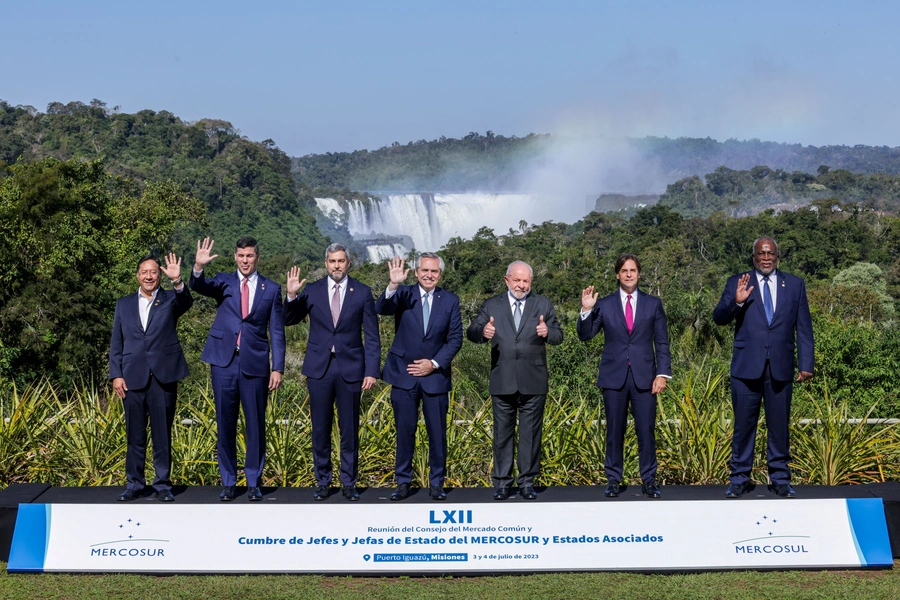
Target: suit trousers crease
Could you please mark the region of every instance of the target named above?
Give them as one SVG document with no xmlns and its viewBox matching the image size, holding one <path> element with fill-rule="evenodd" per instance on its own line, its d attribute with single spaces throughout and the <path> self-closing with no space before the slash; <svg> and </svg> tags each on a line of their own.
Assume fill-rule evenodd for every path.
<svg viewBox="0 0 900 600">
<path fill-rule="evenodd" d="M 647 482 L 655 479 L 658 466 L 656 455 L 655 426 L 657 411 L 656 398 L 649 389 L 639 389 L 635 384 L 631 368 L 629 366 L 623 387 L 616 389 L 602 389 L 607 425 L 606 454 L 604 464 L 605 474 L 609 480 L 623 481 L 624 443 L 629 406 L 633 416 L 638 445 L 639 464 L 641 480 Z"/>
<path fill-rule="evenodd" d="M 307 378 L 310 401 L 310 409 L 312 428 L 312 444 L 315 476 L 317 485 L 329 487 L 333 477 L 333 468 L 331 456 L 332 445 L 331 438 L 335 409 L 337 409 L 337 417 L 340 436 L 340 481 L 342 486 L 354 486 L 358 478 L 358 447 L 361 382 L 348 382 L 343 379 L 336 358 L 332 357 L 327 365 L 324 375 L 319 379 Z"/>
<path fill-rule="evenodd" d="M 391 398 L 397 435 L 397 447 L 395 467 L 395 475 L 397 484 L 412 482 L 413 470 L 412 464 L 415 454 L 416 435 L 418 424 L 419 405 L 421 404 L 429 445 L 429 486 L 444 486 L 447 449 L 447 415 L 449 407 L 449 394 L 445 392 L 436 394 L 429 394 L 423 390 L 421 383 L 417 383 L 414 388 L 408 390 L 392 387 Z"/>
<path fill-rule="evenodd" d="M 492 395 L 494 437 L 493 452 L 494 465 L 492 474 L 493 484 L 495 489 L 512 487 L 512 476 L 513 458 L 515 453 L 518 473 L 518 484 L 520 488 L 525 485 L 534 485 L 534 481 L 540 469 L 543 417 L 546 395 L 525 395 L 516 393 L 507 395 Z M 517 415 L 518 417 L 518 448 L 515 452 L 515 438 Z"/>
<path fill-rule="evenodd" d="M 155 475 L 152 486 L 156 492 L 171 489 L 171 433 L 176 408 L 177 382 L 163 384 L 151 373 L 147 385 L 140 389 L 129 389 L 123 401 L 127 446 L 126 455 L 127 489 L 140 490 L 146 486 L 145 472 L 148 420 L 150 425 Z"/>
<path fill-rule="evenodd" d="M 268 394 L 268 377 L 247 376 L 241 370 L 239 353 L 235 355 L 227 367 L 211 366 L 211 376 L 215 401 L 218 432 L 218 462 L 223 486 L 235 486 L 237 479 L 237 456 L 236 437 L 239 412 L 243 410 L 246 431 L 245 440 L 246 453 L 244 469 L 247 485 L 253 487 L 261 486 L 261 477 L 265 463 L 266 438 L 265 433 L 265 416 Z"/>
<path fill-rule="evenodd" d="M 793 381 L 779 381 L 772 378 L 770 365 L 767 360 L 762 377 L 754 379 L 731 378 L 731 388 L 734 417 L 734 431 L 732 443 L 731 475 L 730 482 L 738 484 L 748 482 L 752 471 L 755 444 L 761 403 L 765 411 L 767 434 L 766 456 L 769 479 L 772 484 L 790 484 L 789 419 L 793 385 Z"/>
</svg>

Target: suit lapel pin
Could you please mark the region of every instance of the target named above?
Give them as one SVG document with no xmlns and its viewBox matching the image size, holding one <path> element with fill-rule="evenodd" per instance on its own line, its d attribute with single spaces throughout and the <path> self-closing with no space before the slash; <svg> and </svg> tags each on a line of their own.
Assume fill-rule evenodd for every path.
<svg viewBox="0 0 900 600">
<path fill-rule="evenodd" d="M 352 292 L 354 291 L 354 288 L 350 287 L 352 288 L 349 288 L 349 291 Z"/>
<path fill-rule="evenodd" d="M 160 300 L 158 298 L 155 302 L 154 306 L 158 306 L 160 304 Z"/>
<path fill-rule="evenodd" d="M 263 291 L 265 290 L 265 283 L 261 283 L 261 286 L 260 286 Z"/>
</svg>

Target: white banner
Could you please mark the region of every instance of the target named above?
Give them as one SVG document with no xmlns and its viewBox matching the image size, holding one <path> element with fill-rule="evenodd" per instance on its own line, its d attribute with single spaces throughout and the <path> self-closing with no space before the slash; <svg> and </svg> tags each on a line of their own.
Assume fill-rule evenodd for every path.
<svg viewBox="0 0 900 600">
<path fill-rule="evenodd" d="M 396 505 L 155 505 L 20 504 L 8 569 L 12 571 L 189 572 L 424 573 L 532 571 L 716 569 L 891 566 L 892 559 L 881 499 L 839 500 L 613 502 Z"/>
</svg>

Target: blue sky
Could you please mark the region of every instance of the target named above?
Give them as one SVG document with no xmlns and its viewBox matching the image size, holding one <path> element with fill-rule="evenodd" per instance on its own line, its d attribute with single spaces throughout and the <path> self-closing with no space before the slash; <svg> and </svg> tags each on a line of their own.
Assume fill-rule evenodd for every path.
<svg viewBox="0 0 900 600">
<path fill-rule="evenodd" d="M 521 136 L 531 132 L 608 136 L 681 136 L 772 140 L 808 144 L 862 144 L 900 146 L 899 2 L 642 2 L 636 1 L 472 2 L 384 1 L 262 2 L 4 2 L 0 6 L 0 34 L 5 57 L 0 76 L 0 99 L 44 110 L 49 102 L 100 99 L 129 113 L 143 109 L 168 110 L 189 121 L 206 117 L 228 120 L 253 140 L 271 138 L 290 155 L 380 147 L 395 142 L 458 136 L 474 131 Z"/>
</svg>

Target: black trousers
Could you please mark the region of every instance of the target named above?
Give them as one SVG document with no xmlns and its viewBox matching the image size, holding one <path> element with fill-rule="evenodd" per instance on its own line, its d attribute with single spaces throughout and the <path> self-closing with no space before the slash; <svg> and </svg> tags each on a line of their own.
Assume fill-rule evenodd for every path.
<svg viewBox="0 0 900 600">
<path fill-rule="evenodd" d="M 518 486 L 533 485 L 540 468 L 543 417 L 546 395 L 524 395 L 516 394 L 492 396 L 494 438 L 493 449 L 494 463 L 492 477 L 494 489 L 512 487 L 512 470 L 514 454 L 516 422 L 518 417 L 518 441 L 517 458 Z"/>
<path fill-rule="evenodd" d="M 146 486 L 145 471 L 148 420 L 150 425 L 155 475 L 152 486 L 155 491 L 171 490 L 171 432 L 175 413 L 177 390 L 177 382 L 162 384 L 151 374 L 147 385 L 139 390 L 129 389 L 123 401 L 127 440 L 126 467 L 127 489 L 140 490 Z"/>
</svg>

